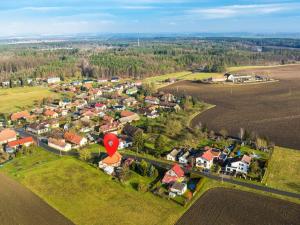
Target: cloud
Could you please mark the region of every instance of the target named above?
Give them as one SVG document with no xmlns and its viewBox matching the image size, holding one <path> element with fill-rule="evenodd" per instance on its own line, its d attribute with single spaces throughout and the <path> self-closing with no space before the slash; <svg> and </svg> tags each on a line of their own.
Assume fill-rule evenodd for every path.
<svg viewBox="0 0 300 225">
<path fill-rule="evenodd" d="M 295 3 L 288 3 L 284 4 L 263 4 L 241 5 L 236 5 L 224 6 L 212 8 L 198 8 L 186 11 L 188 15 L 195 15 L 200 16 L 207 19 L 217 19 L 234 17 L 241 16 L 247 16 L 263 14 L 268 14 L 287 11 L 295 10 L 300 8 L 300 4 Z"/>
</svg>

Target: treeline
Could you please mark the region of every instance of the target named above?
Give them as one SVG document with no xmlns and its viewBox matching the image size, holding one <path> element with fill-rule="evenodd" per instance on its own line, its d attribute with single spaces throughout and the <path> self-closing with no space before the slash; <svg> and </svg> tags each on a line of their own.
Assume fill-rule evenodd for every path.
<svg viewBox="0 0 300 225">
<path fill-rule="evenodd" d="M 89 77 L 93 78 L 119 76 L 141 78 L 157 75 L 185 70 L 195 70 L 200 68 L 202 72 L 225 72 L 227 66 L 280 64 L 292 63 L 300 61 L 300 51 L 296 49 L 278 49 L 267 47 L 262 48 L 262 51 L 258 51 L 254 48 L 262 42 L 266 45 L 271 46 L 282 46 L 285 41 L 289 47 L 297 47 L 299 41 L 288 39 L 253 39 L 231 38 L 206 38 L 202 39 L 194 38 L 178 38 L 174 39 L 153 39 L 141 40 L 139 48 L 134 41 L 130 41 L 126 44 L 124 41 L 116 40 L 116 43 L 102 43 L 98 41 L 92 42 L 80 43 L 80 49 L 43 50 L 32 47 L 25 46 L 11 50 L 0 51 L 0 80 L 25 78 L 29 77 L 33 78 L 37 77 L 42 78 L 53 76 L 60 76 L 62 79 L 70 77 Z M 72 47 L 72 42 L 67 44 Z M 84 46 L 90 46 L 86 49 Z"/>
</svg>

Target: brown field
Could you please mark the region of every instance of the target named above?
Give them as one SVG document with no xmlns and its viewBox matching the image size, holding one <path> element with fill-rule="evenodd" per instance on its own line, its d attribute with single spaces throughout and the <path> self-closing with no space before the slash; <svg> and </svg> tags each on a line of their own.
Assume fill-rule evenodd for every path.
<svg viewBox="0 0 300 225">
<path fill-rule="evenodd" d="M 271 198 L 248 192 L 221 188 L 216 188 L 208 191 L 180 218 L 176 225 L 205 225 L 212 224 L 217 225 L 221 224 L 240 225 L 251 225 L 255 224 L 268 225 L 295 225 L 300 223 L 300 207 L 299 205 L 281 200 Z"/>
<path fill-rule="evenodd" d="M 291 66 L 286 66 L 263 69 L 257 69 L 247 70 L 247 73 L 262 72 L 269 74 L 270 76 L 279 80 L 278 82 L 259 84 L 237 85 L 221 84 L 215 85 L 201 84 L 190 81 L 182 81 L 169 86 L 162 89 L 176 93 L 185 93 L 199 98 L 208 103 L 216 105 L 217 106 L 195 117 L 192 121 L 192 125 L 196 125 L 200 122 L 208 126 L 208 128 L 217 132 L 224 128 L 228 130 L 231 135 L 237 136 L 240 128 L 244 128 L 261 136 L 268 138 L 277 145 L 291 148 L 300 149 L 299 132 L 300 134 L 300 65 L 295 65 Z"/>
<path fill-rule="evenodd" d="M 27 189 L 15 181 L 11 179 L 0 173 L 0 224 L 3 225 L 73 225 L 73 223 L 60 214 L 39 198 Z"/>
</svg>

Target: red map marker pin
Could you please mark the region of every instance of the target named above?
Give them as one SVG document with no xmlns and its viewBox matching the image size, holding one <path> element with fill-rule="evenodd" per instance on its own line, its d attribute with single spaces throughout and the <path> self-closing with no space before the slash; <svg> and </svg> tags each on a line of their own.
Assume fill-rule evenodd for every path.
<svg viewBox="0 0 300 225">
<path fill-rule="evenodd" d="M 109 133 L 104 136 L 104 145 L 106 149 L 107 153 L 110 157 L 114 155 L 114 154 L 117 150 L 119 145 L 119 141 L 118 137 L 115 134 Z"/>
</svg>

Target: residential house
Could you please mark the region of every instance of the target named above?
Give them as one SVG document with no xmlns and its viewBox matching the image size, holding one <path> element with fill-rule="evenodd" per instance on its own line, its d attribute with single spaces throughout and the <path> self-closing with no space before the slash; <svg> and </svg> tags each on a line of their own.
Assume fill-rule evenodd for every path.
<svg viewBox="0 0 300 225">
<path fill-rule="evenodd" d="M 121 164 L 122 157 L 120 153 L 117 152 L 111 156 L 108 156 L 103 159 L 100 161 L 99 162 L 99 168 L 104 170 L 107 174 L 112 175 L 114 171 L 115 168 L 120 166 Z"/>
<path fill-rule="evenodd" d="M 162 101 L 165 102 L 175 102 L 176 99 L 175 96 L 169 93 L 165 93 L 167 94 L 163 94 L 161 98 Z"/>
<path fill-rule="evenodd" d="M 70 132 L 66 132 L 64 135 L 64 139 L 68 142 L 72 144 L 75 148 L 80 147 L 81 147 L 87 144 L 87 139 L 84 137 L 82 137 L 74 133 Z"/>
<path fill-rule="evenodd" d="M 123 138 L 119 138 L 119 144 L 118 149 L 122 149 L 130 147 L 133 145 L 133 142 L 131 138 L 127 137 Z"/>
<path fill-rule="evenodd" d="M 126 92 L 127 95 L 133 95 L 137 93 L 138 91 L 137 87 L 134 87 L 127 89 Z"/>
<path fill-rule="evenodd" d="M 52 78 L 48 78 L 47 81 L 48 84 L 52 84 L 59 83 L 61 81 L 60 78 L 61 77 L 50 77 Z"/>
<path fill-rule="evenodd" d="M 174 182 L 170 188 L 170 190 L 169 188 L 170 192 L 175 193 L 177 195 L 183 195 L 187 190 L 187 185 L 186 183 Z"/>
<path fill-rule="evenodd" d="M 126 98 L 122 100 L 122 104 L 128 107 L 133 106 L 137 104 L 137 100 L 133 97 L 128 97 L 130 98 Z"/>
<path fill-rule="evenodd" d="M 9 142 L 8 142 L 7 146 L 10 148 L 15 149 L 20 146 L 24 146 L 28 147 L 33 144 L 34 144 L 34 139 L 31 137 L 24 137 L 26 138 L 21 138 L 21 139 Z"/>
<path fill-rule="evenodd" d="M 27 129 L 27 131 L 31 132 L 38 135 L 43 134 L 49 132 L 50 128 L 49 130 L 49 124 L 47 123 L 34 123 L 29 125 L 28 125 L 26 129 Z"/>
<path fill-rule="evenodd" d="M 110 81 L 113 83 L 119 82 L 119 77 L 112 77 Z"/>
<path fill-rule="evenodd" d="M 48 146 L 54 148 L 54 149 L 66 152 L 66 151 L 70 151 L 72 147 L 71 148 L 71 144 L 67 143 L 66 143 L 64 139 L 54 138 L 49 138 L 48 141 Z"/>
<path fill-rule="evenodd" d="M 129 111 L 122 111 L 121 114 L 121 118 L 119 120 L 121 124 L 124 124 L 129 123 L 133 121 L 138 121 L 140 119 L 139 115 L 133 112 Z"/>
<path fill-rule="evenodd" d="M 183 155 L 179 157 L 179 163 L 183 164 L 187 164 L 188 162 L 188 158 L 190 154 L 189 150 L 188 152 L 187 150 Z"/>
<path fill-rule="evenodd" d="M 180 182 L 184 180 L 184 172 L 181 167 L 177 164 L 174 164 L 172 168 L 166 172 L 166 173 L 162 180 L 162 183 L 167 184 L 171 184 L 175 182 Z"/>
<path fill-rule="evenodd" d="M 105 78 L 100 78 L 96 81 L 99 83 L 105 83 L 109 81 Z"/>
<path fill-rule="evenodd" d="M 167 160 L 173 161 L 177 161 L 177 156 L 180 150 L 178 149 L 173 149 L 167 156 Z"/>
<path fill-rule="evenodd" d="M 31 119 L 31 116 L 29 112 L 27 111 L 22 111 L 20 112 L 12 113 L 10 119 L 11 117 L 11 121 L 14 121 L 12 122 L 22 119 L 28 120 Z"/>
<path fill-rule="evenodd" d="M 196 166 L 202 168 L 206 169 L 210 169 L 213 164 L 214 155 L 213 155 L 211 150 L 208 150 L 203 153 L 202 153 L 197 157 L 196 158 Z"/>
<path fill-rule="evenodd" d="M 135 133 L 138 132 L 142 131 L 143 130 L 139 128 L 131 125 L 128 123 L 123 127 L 122 133 L 130 137 L 134 137 Z"/>
<path fill-rule="evenodd" d="M 0 131 L 0 145 L 5 144 L 9 142 L 17 140 L 17 134 L 14 130 L 7 128 Z"/>
<path fill-rule="evenodd" d="M 95 106 L 96 110 L 102 110 L 103 111 L 107 109 L 107 106 L 104 104 L 100 103 L 96 103 Z"/>
<path fill-rule="evenodd" d="M 249 167 L 251 162 L 251 157 L 247 155 L 243 155 L 242 157 L 237 157 L 229 159 L 228 158 L 228 162 L 225 168 L 226 173 L 227 172 L 234 173 L 238 173 L 247 174 L 248 172 Z"/>
<path fill-rule="evenodd" d="M 157 105 L 160 103 L 159 99 L 156 97 L 150 96 L 146 96 L 145 99 L 145 103 Z"/>
<path fill-rule="evenodd" d="M 45 116 L 51 118 L 57 118 L 58 117 L 58 113 L 52 110 L 48 109 L 46 109 L 43 114 Z"/>
<path fill-rule="evenodd" d="M 100 126 L 99 131 L 101 133 L 105 133 L 103 134 L 108 133 L 117 133 L 119 129 L 120 125 L 118 122 L 114 122 L 112 123 L 108 123 Z"/>
</svg>

